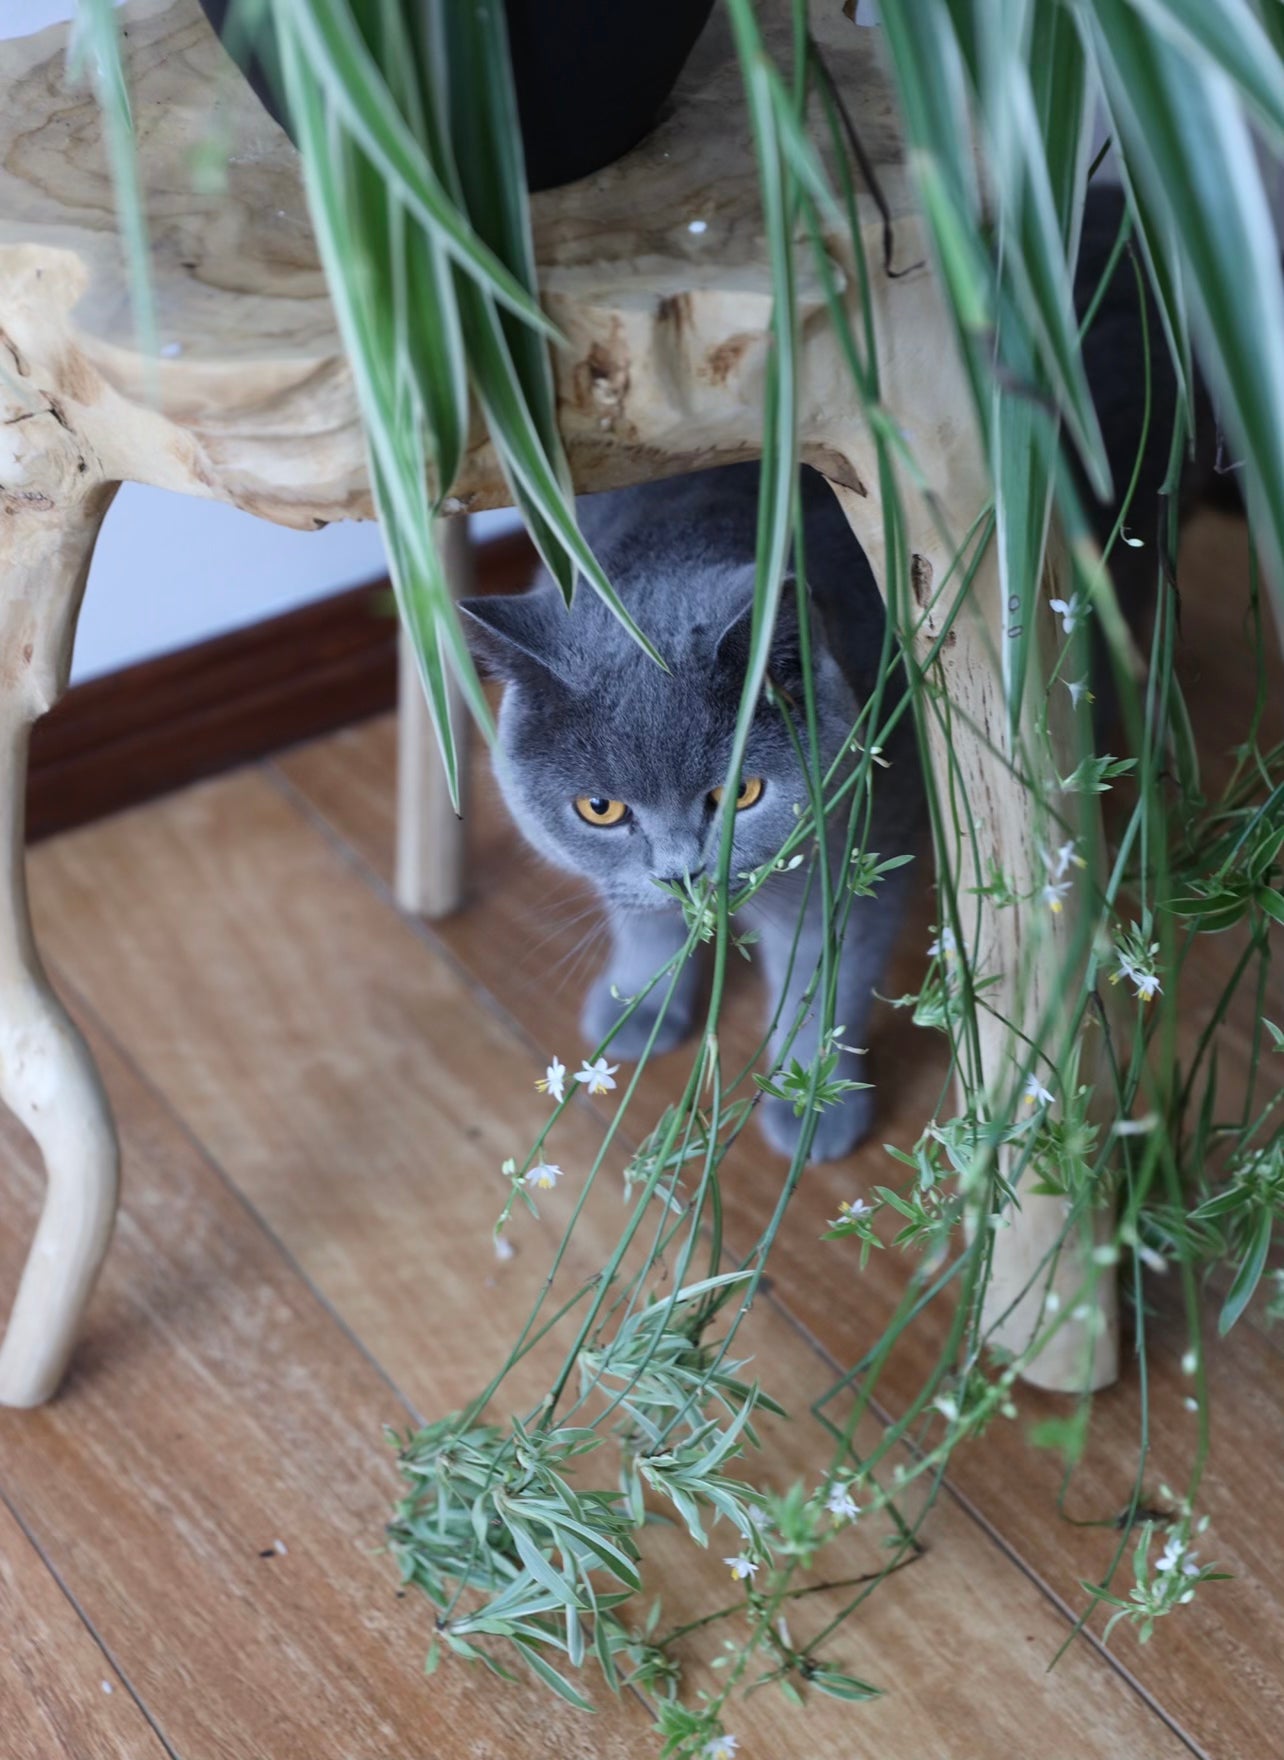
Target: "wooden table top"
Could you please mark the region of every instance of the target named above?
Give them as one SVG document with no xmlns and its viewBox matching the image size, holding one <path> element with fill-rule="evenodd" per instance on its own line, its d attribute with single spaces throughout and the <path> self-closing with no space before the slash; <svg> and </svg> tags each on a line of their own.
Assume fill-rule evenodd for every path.
<svg viewBox="0 0 1284 1760">
<path fill-rule="evenodd" d="M 100 117 L 91 92 L 65 83 L 65 26 L 0 45 L 0 334 L 19 372 L 56 401 L 70 401 L 105 470 L 227 500 L 297 526 L 370 512 L 356 408 L 310 226 L 296 152 L 225 55 L 193 0 L 130 0 L 121 16 L 151 241 L 161 360 L 145 362 L 137 344 Z M 735 57 L 720 13 L 704 35 L 657 130 L 613 168 L 534 200 L 537 257 L 544 300 L 569 339 L 555 360 L 564 429 L 578 484 L 595 487 L 754 449 L 770 288 L 756 173 Z M 816 9 L 816 32 L 895 216 L 911 206 L 890 94 L 877 62 L 876 33 L 851 25 L 836 4 Z M 459 490 L 461 505 L 479 506 L 507 499 L 480 428 Z M 803 328 L 821 300 L 813 272 L 799 256 Z M 783 52 L 788 26 L 783 3 L 768 14 L 768 39 Z M 862 221 L 879 226 L 874 198 L 862 194 Z"/>
</svg>

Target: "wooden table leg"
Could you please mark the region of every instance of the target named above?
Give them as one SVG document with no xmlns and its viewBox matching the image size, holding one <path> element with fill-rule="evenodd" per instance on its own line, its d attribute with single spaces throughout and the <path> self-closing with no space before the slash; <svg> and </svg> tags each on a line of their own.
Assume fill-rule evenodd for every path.
<svg viewBox="0 0 1284 1760">
<path fill-rule="evenodd" d="M 1014 767 L 1003 760 L 1011 747 L 1000 656 L 1012 619 L 1005 610 L 993 543 L 976 571 L 946 640 L 923 681 L 936 692 L 929 719 L 935 788 L 944 810 L 945 857 L 955 876 L 961 919 L 960 951 L 976 982 L 994 978 L 978 1012 L 977 1066 L 968 1074 L 986 1093 L 992 1116 L 1003 1116 L 1034 1046 L 1063 1067 L 1068 1035 L 1063 1000 L 1076 995 L 1083 970 L 1073 953 L 1084 875 L 1072 867 L 1073 886 L 1056 913 L 1047 905 L 1048 852 L 1067 841 L 1067 832 L 1051 821 L 1043 803 L 1051 797 L 1085 849 L 1102 848 L 1098 797 L 1055 792 L 1055 777 L 1069 775 L 1077 762 L 1071 693 L 1060 687 L 1044 698 L 1060 636 L 1048 599 L 1071 596 L 1055 545 L 1036 603 L 1030 675 L 1016 745 L 1022 760 Z M 997 1229 L 985 1316 L 990 1341 L 1023 1353 L 1041 1325 L 1049 1339 L 1022 1372 L 1031 1383 L 1061 1392 L 1108 1386 L 1118 1374 L 1118 1311 L 1115 1273 L 1094 1263 L 1092 1250 L 1109 1236 L 1111 1214 L 1104 1210 L 1068 1233 L 1066 1201 L 1032 1192 L 1037 1177 L 1028 1170 L 1017 1185 L 1018 1205 Z M 946 627 L 961 586 L 962 570 L 942 589 L 955 556 L 926 508 L 907 497 L 915 646 L 921 660 Z M 881 511 L 872 497 L 836 490 L 880 581 L 886 578 Z M 1079 1036 L 1079 1080 L 1092 1084 L 1104 1050 L 1100 1022 L 1091 1012 Z M 952 536 L 963 534 L 984 501 L 980 495 L 962 513 L 943 507 Z M 980 894 L 998 874 L 1007 884 L 1011 903 Z M 970 435 L 967 411 L 956 411 L 947 427 Z M 1050 1081 L 1051 1065 L 1037 1057 L 1034 1074 Z M 1001 1151 L 1000 1171 L 1013 1164 L 1012 1150 Z M 944 470 L 941 480 L 959 485 L 961 473 Z M 1024 1115 L 1018 1091 L 1014 1116 Z"/>
<path fill-rule="evenodd" d="M 75 480 L 53 484 L 57 471 L 37 471 L 12 446 L 0 466 L 0 911 L 0 1097 L 33 1137 L 43 1156 L 47 1181 L 44 1204 L 0 1351 L 0 1405 L 34 1406 L 52 1397 L 65 1368 L 111 1236 L 118 1194 L 118 1148 L 108 1103 L 88 1048 L 50 987 L 35 946 L 26 893 L 24 850 L 24 802 L 30 725 L 54 703 L 66 686 L 76 619 L 98 528 L 115 488 L 107 484 L 81 493 Z M 42 410 L 22 419 L 24 428 L 53 427 L 53 415 Z M 70 506 L 61 505 L 45 485 L 75 490 Z M 65 437 L 55 429 L 43 465 Z"/>
<path fill-rule="evenodd" d="M 412 652 L 403 629 L 400 638 L 395 892 L 398 904 L 405 911 L 433 918 L 445 917 L 461 907 L 465 885 L 465 827 L 450 801 L 445 775 Z M 452 595 L 457 601 L 473 591 L 473 556 L 466 516 L 439 520 L 438 542 Z M 457 690 L 451 685 L 451 716 L 460 755 L 461 791 L 466 789 L 470 723 Z"/>
</svg>

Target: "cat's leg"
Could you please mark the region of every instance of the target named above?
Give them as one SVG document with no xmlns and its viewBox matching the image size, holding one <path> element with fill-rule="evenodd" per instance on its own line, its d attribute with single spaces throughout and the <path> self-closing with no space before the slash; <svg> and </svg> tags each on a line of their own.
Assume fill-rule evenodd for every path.
<svg viewBox="0 0 1284 1760">
<path fill-rule="evenodd" d="M 618 1022 L 627 1002 L 640 993 L 687 941 L 687 927 L 679 910 L 632 911 L 616 910 L 611 913 L 612 952 L 610 962 L 588 992 L 582 1016 L 582 1031 L 590 1045 L 595 1047 Z M 694 957 L 683 964 L 675 980 L 672 972 L 659 980 L 620 1029 L 608 1050 L 631 1062 L 642 1056 L 662 1008 L 664 1013 L 652 1050 L 657 1054 L 673 1049 L 689 1036 L 694 1021 L 700 986 L 700 969 Z"/>
<path fill-rule="evenodd" d="M 5 465 L 11 493 L 0 526 L 0 837 L 0 1098 L 37 1143 L 47 1181 L 43 1207 L 0 1350 L 0 1405 L 35 1406 L 52 1396 L 60 1380 L 111 1236 L 116 1207 L 118 1151 L 110 1111 L 89 1049 L 48 984 L 34 941 L 27 899 L 24 860 L 24 804 L 30 724 L 56 702 L 67 681 L 74 627 L 95 537 L 115 485 L 81 488 L 84 459 L 67 447 L 48 412 L 39 412 L 17 430 L 32 449 L 24 456 L 14 447 Z"/>
<path fill-rule="evenodd" d="M 773 1067 L 796 1060 L 807 1069 L 821 1050 L 822 1004 L 819 970 L 824 944 L 824 926 L 818 901 L 809 903 L 802 924 L 783 901 L 770 901 L 756 923 L 774 1019 L 771 1041 Z M 900 921 L 902 888 L 898 886 L 875 898 L 855 902 L 836 959 L 834 1024 L 841 1047 L 831 1080 L 866 1081 L 864 1053 L 873 990 L 881 980 Z M 875 1096 L 869 1087 L 848 1091 L 819 1111 L 808 1159 L 820 1163 L 845 1156 L 868 1134 L 874 1119 Z M 806 1120 L 795 1113 L 792 1100 L 769 1095 L 759 1105 L 763 1131 L 773 1148 L 792 1159 Z"/>
</svg>

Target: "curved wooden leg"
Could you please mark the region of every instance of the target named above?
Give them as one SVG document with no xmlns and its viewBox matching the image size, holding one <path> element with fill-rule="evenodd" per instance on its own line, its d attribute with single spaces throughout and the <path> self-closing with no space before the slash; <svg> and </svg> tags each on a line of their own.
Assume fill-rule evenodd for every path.
<svg viewBox="0 0 1284 1760">
<path fill-rule="evenodd" d="M 1067 776 L 1077 763 L 1070 692 L 1056 690 L 1046 704 L 1046 735 L 1036 712 L 1045 708 L 1039 679 L 1050 676 L 1058 624 L 1045 601 L 1072 593 L 1055 578 L 1061 563 L 1054 545 L 1040 596 L 1029 687 L 1017 745 L 1042 782 L 1033 790 L 1001 756 L 1010 748 L 1000 655 L 1011 617 L 1006 616 L 992 544 L 926 680 L 941 687 L 929 721 L 935 785 L 955 847 L 942 852 L 955 875 L 963 922 L 963 941 L 975 981 L 994 980 L 978 1013 L 979 1067 L 971 1073 L 998 1106 L 1030 1059 L 1032 1044 L 1061 1066 L 1068 1044 L 1061 998 L 1074 992 L 1082 968 L 1075 969 L 1076 888 L 1054 914 L 1041 896 L 1049 877 L 1047 851 L 1065 841 L 1040 806 L 1054 773 Z M 1067 1204 L 1031 1190 L 1039 1181 L 1031 1169 L 1017 1183 L 1017 1203 L 997 1231 L 985 1315 L 989 1340 L 1022 1354 L 1041 1329 L 1048 1339 L 1022 1370 L 1027 1381 L 1059 1392 L 1108 1386 L 1118 1374 L 1118 1306 L 1115 1274 L 1094 1262 L 1093 1250 L 1109 1232 L 1108 1212 L 1067 1233 Z M 925 509 L 908 499 L 915 648 L 922 658 L 946 628 L 962 571 L 941 591 L 954 557 Z M 880 581 L 887 579 L 880 509 L 869 499 L 840 488 L 836 491 Z M 1086 847 L 1101 848 L 1099 804 L 1096 795 L 1060 795 L 1059 802 Z M 1090 1084 L 1103 1049 L 1100 1025 L 1090 1020 L 1079 1036 L 1080 1079 Z M 951 525 L 961 535 L 982 502 L 983 491 Z M 998 903 L 992 890 L 996 875 L 1005 880 L 1010 902 Z M 957 433 L 970 434 L 970 419 L 964 410 L 953 417 Z M 1049 1076 L 1050 1064 L 1038 1059 L 1034 1074 Z M 943 470 L 942 480 L 958 483 L 961 473 Z"/>
<path fill-rule="evenodd" d="M 26 894 L 24 850 L 25 785 L 30 724 L 51 706 L 65 687 L 76 618 L 98 529 L 114 490 L 114 485 L 95 488 L 68 508 L 51 505 L 48 496 L 0 488 L 0 887 L 0 1097 L 36 1140 L 48 1175 L 44 1204 L 0 1351 L 0 1405 L 30 1407 L 51 1398 L 64 1371 L 112 1233 L 118 1190 L 118 1148 L 108 1104 L 89 1050 L 50 987 L 35 947 Z"/>
</svg>

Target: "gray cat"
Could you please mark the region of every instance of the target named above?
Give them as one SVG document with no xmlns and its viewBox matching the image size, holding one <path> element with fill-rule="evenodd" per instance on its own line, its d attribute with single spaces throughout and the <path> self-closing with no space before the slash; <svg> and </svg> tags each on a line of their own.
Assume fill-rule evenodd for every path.
<svg viewBox="0 0 1284 1760">
<path fill-rule="evenodd" d="M 637 994 L 687 938 L 682 912 L 657 885 L 716 871 L 719 834 L 717 796 L 725 775 L 748 655 L 758 483 L 757 465 L 737 465 L 580 500 L 583 529 L 627 607 L 667 660 L 667 675 L 644 655 L 594 593 L 581 587 L 569 611 L 547 578 L 523 595 L 475 599 L 464 604 L 477 657 L 504 682 L 497 775 L 508 806 L 526 839 L 550 861 L 593 882 L 608 909 L 614 946 L 609 966 L 586 996 L 584 1035 L 594 1046 L 619 1022 L 621 1002 Z M 882 601 L 864 557 L 827 485 L 803 471 L 804 533 L 821 756 L 826 767 L 838 756 L 877 677 L 884 625 Z M 736 920 L 759 935 L 752 952 L 768 980 L 773 1055 L 779 1056 L 801 1012 L 804 1017 L 787 1055 L 808 1064 L 817 1050 L 820 1008 L 805 999 L 820 960 L 823 935 L 819 883 L 812 883 L 800 932 L 807 864 L 772 877 Z M 788 836 L 808 793 L 782 709 L 763 700 L 752 725 L 738 797 L 732 875 L 767 863 Z M 871 996 L 888 960 L 907 886 L 903 867 L 854 903 L 839 959 L 836 1019 L 847 1047 L 864 1045 Z M 921 789 L 910 719 L 907 715 L 885 749 L 891 768 L 878 773 L 865 845 L 883 859 L 911 851 L 921 811 Z M 812 1160 L 839 1158 L 866 1136 L 873 1118 L 872 1094 L 848 1091 L 819 1115 Z M 787 584 L 768 671 L 774 685 L 795 703 L 794 725 L 805 747 L 797 599 Z M 692 960 L 683 971 L 656 1040 L 657 1051 L 676 1046 L 695 1026 L 701 976 Z M 612 1041 L 611 1052 L 635 1060 L 647 1043 L 668 981 L 656 987 Z M 766 1137 L 778 1151 L 792 1156 L 803 1125 L 788 1101 L 768 1095 L 759 1108 Z M 863 1081 L 863 1058 L 845 1049 L 836 1076 Z M 841 846 L 842 826 L 834 826 L 829 842 Z"/>
</svg>

